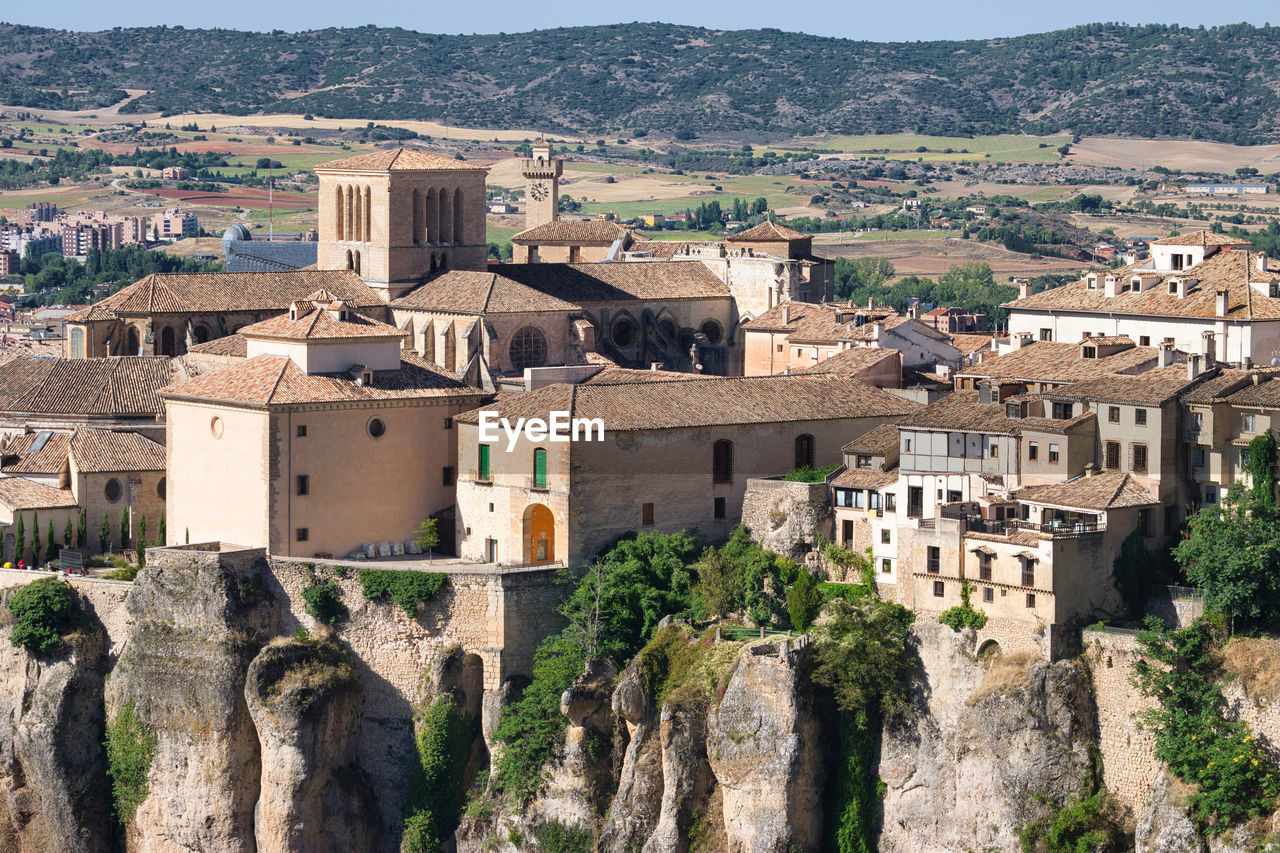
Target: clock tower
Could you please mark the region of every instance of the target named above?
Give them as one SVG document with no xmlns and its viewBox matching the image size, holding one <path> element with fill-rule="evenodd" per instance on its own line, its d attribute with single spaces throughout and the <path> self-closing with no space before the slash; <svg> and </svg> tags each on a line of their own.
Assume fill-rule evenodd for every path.
<svg viewBox="0 0 1280 853">
<path fill-rule="evenodd" d="M 551 145 L 542 138 L 532 144 L 532 157 L 522 160 L 522 174 L 526 181 L 526 230 L 555 221 L 558 217 L 559 180 L 562 171 L 563 161 L 551 157 Z"/>
</svg>

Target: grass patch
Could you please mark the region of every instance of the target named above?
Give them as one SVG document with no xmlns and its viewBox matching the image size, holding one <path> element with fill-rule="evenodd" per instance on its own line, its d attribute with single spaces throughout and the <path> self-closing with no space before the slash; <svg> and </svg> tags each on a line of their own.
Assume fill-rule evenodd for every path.
<svg viewBox="0 0 1280 853">
<path fill-rule="evenodd" d="M 780 478 L 785 481 L 794 482 L 816 483 L 823 482 L 833 473 L 841 467 L 838 463 L 818 468 L 813 468 L 807 465 L 793 470 Z"/>
<path fill-rule="evenodd" d="M 590 831 L 580 824 L 568 824 L 555 820 L 539 823 L 532 831 L 540 853 L 591 853 L 594 843 Z"/>
<path fill-rule="evenodd" d="M 689 628 L 674 623 L 659 631 L 640 653 L 641 681 L 657 709 L 669 703 L 680 708 L 708 703 L 719 696 L 740 652 L 745 643 L 726 641 L 714 643 L 714 632 L 708 632 L 696 641 Z"/>
<path fill-rule="evenodd" d="M 406 570 L 360 570 L 359 577 L 365 599 L 376 600 L 387 597 L 399 605 L 411 619 L 417 616 L 417 602 L 428 602 L 437 595 L 447 579 L 446 574 Z"/>
<path fill-rule="evenodd" d="M 1248 695 L 1274 697 L 1280 695 L 1280 643 L 1273 639 L 1257 639 L 1235 638 L 1221 651 L 1222 668 L 1227 672 L 1239 678 Z"/>
<path fill-rule="evenodd" d="M 819 582 L 818 588 L 823 598 L 824 602 L 839 598 L 855 602 L 867 595 L 867 588 L 861 584 L 832 582 Z"/>
<path fill-rule="evenodd" d="M 996 693 L 1009 691 L 1026 683 L 1032 667 L 1037 659 L 1034 655 L 1024 652 L 996 656 L 992 659 L 981 684 L 966 700 L 966 704 L 971 706 Z"/>
<path fill-rule="evenodd" d="M 1034 162 L 1052 162 L 1058 159 L 1057 148 L 1071 141 L 1069 136 L 1033 136 L 1014 134 L 967 137 L 953 137 L 907 134 L 877 134 L 873 135 L 840 136 L 830 139 L 816 150 L 847 153 L 875 153 L 893 159 L 960 162 L 986 159 L 988 153 L 992 160 Z M 922 146 L 928 150 L 922 152 L 916 150 Z"/>
<path fill-rule="evenodd" d="M 267 686 L 267 700 L 277 705 L 285 702 L 297 714 L 305 713 L 322 693 L 330 691 L 345 682 L 353 682 L 356 677 L 347 651 L 334 637 L 329 629 L 323 629 L 313 638 L 295 634 L 292 644 L 302 648 L 295 660 L 281 672 L 280 676 Z"/>
<path fill-rule="evenodd" d="M 149 792 L 147 776 L 156 751 L 157 737 L 136 715 L 134 702 L 128 702 L 106 728 L 107 775 L 111 782 L 115 818 L 123 826 L 132 820 L 137 808 L 146 798 Z"/>
<path fill-rule="evenodd" d="M 74 595 L 69 585 L 54 577 L 48 577 L 37 580 L 17 590 L 9 600 L 8 608 L 14 619 L 10 635 L 11 643 L 32 653 L 42 655 L 57 650 L 62 644 L 62 637 L 70 629 L 75 605 Z"/>
</svg>

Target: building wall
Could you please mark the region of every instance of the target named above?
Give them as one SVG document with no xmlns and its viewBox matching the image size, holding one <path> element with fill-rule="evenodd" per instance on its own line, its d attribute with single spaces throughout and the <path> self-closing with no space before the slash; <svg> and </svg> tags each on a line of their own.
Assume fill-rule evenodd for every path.
<svg viewBox="0 0 1280 853">
<path fill-rule="evenodd" d="M 3 562 L 11 562 L 15 564 L 19 558 L 29 563 L 32 556 L 32 546 L 37 531 L 33 527 L 37 522 L 39 526 L 38 534 L 41 545 L 42 563 L 56 558 L 56 553 L 50 557 L 44 553 L 47 543 L 48 524 L 52 521 L 56 546 L 62 547 L 66 521 L 70 517 L 74 530 L 78 517 L 78 508 L 64 508 L 14 511 L 6 522 L 0 522 L 0 550 L 3 554 Z M 16 528 L 20 516 L 23 521 L 26 550 L 23 555 L 16 554 L 16 537 Z"/>
<path fill-rule="evenodd" d="M 259 355 L 269 355 L 289 358 L 306 373 L 343 373 L 356 365 L 364 365 L 376 371 L 397 370 L 401 367 L 399 338 L 380 339 L 368 338 L 342 338 L 327 340 L 273 340 L 254 337 L 246 340 L 246 355 L 249 359 Z"/>
<path fill-rule="evenodd" d="M 512 340 L 518 332 L 530 325 L 542 332 L 547 344 L 546 365 L 582 363 L 583 349 L 572 330 L 571 314 L 567 312 L 534 312 L 518 314 L 490 314 L 483 316 L 396 308 L 394 312 L 394 323 L 399 327 L 407 320 L 413 320 L 413 336 L 406 344 L 433 362 L 454 370 L 465 368 L 469 360 L 468 328 L 481 323 L 485 331 L 470 333 L 479 341 L 490 369 L 499 373 L 507 373 L 513 370 L 510 354 Z M 453 358 L 448 358 L 451 339 Z"/>
<path fill-rule="evenodd" d="M 572 244 L 568 243 L 540 243 L 521 241 L 513 241 L 513 263 L 591 263 L 605 260 L 608 257 L 613 244 L 591 243 Z"/>
<path fill-rule="evenodd" d="M 72 487 L 81 506 L 85 510 L 87 534 L 92 547 L 99 547 L 99 533 L 104 512 L 111 523 L 112 541 L 117 549 L 121 547 L 119 532 L 122 513 L 128 513 L 131 537 L 136 536 L 142 517 L 147 519 L 147 543 L 157 542 L 160 517 L 166 513 L 166 500 L 161 494 L 162 489 L 166 491 L 168 483 L 165 471 L 137 472 L 84 473 L 72 469 Z M 115 479 L 121 487 L 121 496 L 115 501 L 108 500 L 107 493 L 108 482 Z M 170 524 L 166 516 L 166 528 Z"/>
</svg>

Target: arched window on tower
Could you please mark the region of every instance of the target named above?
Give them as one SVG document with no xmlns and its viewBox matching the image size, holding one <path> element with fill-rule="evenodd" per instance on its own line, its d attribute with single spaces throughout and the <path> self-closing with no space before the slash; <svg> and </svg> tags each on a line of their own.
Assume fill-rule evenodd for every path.
<svg viewBox="0 0 1280 853">
<path fill-rule="evenodd" d="M 412 243 L 415 245 L 420 245 L 422 241 L 422 234 L 424 226 L 423 219 L 423 202 L 420 191 L 415 188 L 412 192 Z"/>
<path fill-rule="evenodd" d="M 437 191 L 433 187 L 427 191 L 425 202 L 425 242 L 430 243 L 439 242 L 438 229 L 439 200 Z"/>
<path fill-rule="evenodd" d="M 371 191 L 369 187 L 365 187 L 363 191 L 363 235 L 362 239 L 367 242 L 371 240 Z"/>
<path fill-rule="evenodd" d="M 354 268 L 354 259 L 353 254 L 351 250 L 347 250 L 346 255 L 346 269 L 350 270 Z"/>
<path fill-rule="evenodd" d="M 439 232 L 438 242 L 443 243 L 453 242 L 453 229 L 452 194 L 443 189 L 440 193 Z"/>
<path fill-rule="evenodd" d="M 335 221 L 336 239 L 341 240 L 345 240 L 344 205 L 343 191 L 340 186 L 335 188 L 334 193 L 334 213 Z"/>
</svg>

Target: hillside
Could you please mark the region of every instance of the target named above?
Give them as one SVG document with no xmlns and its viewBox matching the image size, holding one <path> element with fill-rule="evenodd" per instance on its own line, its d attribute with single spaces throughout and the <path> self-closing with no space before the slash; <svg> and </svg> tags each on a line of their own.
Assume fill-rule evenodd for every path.
<svg viewBox="0 0 1280 853">
<path fill-rule="evenodd" d="M 1097 24 L 1044 34 L 980 41 L 872 43 L 769 30 L 711 31 L 693 27 L 639 23 L 491 35 L 433 35 L 374 27 L 266 33 L 157 27 L 82 33 L 0 24 L 0 103 L 49 108 L 97 108 L 123 100 L 127 89 L 147 92 L 125 106 L 126 112 L 285 112 L 377 120 L 415 118 L 478 127 L 522 126 L 630 135 L 645 129 L 777 134 L 900 132 L 982 134 L 1013 132 L 1200 138 L 1242 144 L 1280 141 L 1280 27 L 1229 26 L 1211 29 Z"/>
</svg>

